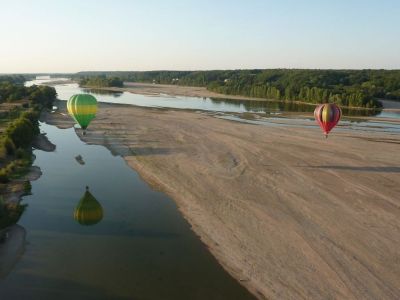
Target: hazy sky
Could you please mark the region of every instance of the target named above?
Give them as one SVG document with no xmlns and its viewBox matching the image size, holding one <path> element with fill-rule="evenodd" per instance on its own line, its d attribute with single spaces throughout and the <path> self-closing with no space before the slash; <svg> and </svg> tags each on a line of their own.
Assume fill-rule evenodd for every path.
<svg viewBox="0 0 400 300">
<path fill-rule="evenodd" d="M 0 0 L 0 73 L 13 72 L 74 72 L 84 70 L 148 70 L 169 69 L 173 70 L 261 68 L 400 68 L 400 0 L 235 0 L 149 0 L 96 0 L 64 0 L 34 0 L 18 1 Z"/>
</svg>

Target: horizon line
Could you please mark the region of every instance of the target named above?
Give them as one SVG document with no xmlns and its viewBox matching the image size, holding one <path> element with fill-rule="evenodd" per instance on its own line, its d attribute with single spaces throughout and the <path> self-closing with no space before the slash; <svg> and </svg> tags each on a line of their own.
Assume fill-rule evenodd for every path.
<svg viewBox="0 0 400 300">
<path fill-rule="evenodd" d="M 400 68 L 392 68 L 394 69 L 386 68 L 283 68 L 285 67 L 279 68 L 245 68 L 223 69 L 196 69 L 192 70 L 188 69 L 163 69 L 141 70 L 83 70 L 75 72 L 64 72 L 60 71 L 50 72 L 4 72 L 0 72 L 0 75 L 13 75 L 36 74 L 75 74 L 88 72 L 99 73 L 113 72 L 117 73 L 118 72 L 122 73 L 125 72 L 196 72 L 219 71 L 234 71 L 257 70 L 313 70 L 336 71 L 396 71 L 400 71 Z"/>
</svg>

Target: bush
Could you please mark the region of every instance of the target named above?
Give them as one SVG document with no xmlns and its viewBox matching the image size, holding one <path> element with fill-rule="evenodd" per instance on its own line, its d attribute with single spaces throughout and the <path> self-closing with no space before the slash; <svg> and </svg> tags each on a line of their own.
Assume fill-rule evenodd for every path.
<svg viewBox="0 0 400 300">
<path fill-rule="evenodd" d="M 6 160 L 8 155 L 13 155 L 15 150 L 15 147 L 11 139 L 7 137 L 4 137 L 0 139 L 0 160 Z"/>
<path fill-rule="evenodd" d="M 18 118 L 10 124 L 6 131 L 9 138 L 13 141 L 14 145 L 18 148 L 23 147 L 21 148 L 25 148 L 29 146 L 35 134 L 35 130 L 33 125 L 29 119 L 23 118 Z"/>
<path fill-rule="evenodd" d="M 33 126 L 34 130 L 34 134 L 37 135 L 40 133 L 39 124 L 39 120 L 38 122 L 39 116 L 39 112 L 35 111 L 27 111 L 23 113 L 22 113 L 20 117 L 23 118 L 28 119 L 31 123 Z"/>
<path fill-rule="evenodd" d="M 7 158 L 7 151 L 4 145 L 2 144 L 0 144 L 0 160 L 3 161 Z"/>
<path fill-rule="evenodd" d="M 8 177 L 9 176 L 18 168 L 17 162 L 15 161 L 10 162 L 5 168 L 3 168 L 7 173 Z"/>
<path fill-rule="evenodd" d="M 13 155 L 15 152 L 15 146 L 13 142 L 9 137 L 5 137 L 3 141 L 5 147 L 8 155 Z"/>
<path fill-rule="evenodd" d="M 57 94 L 55 88 L 47 86 L 37 86 L 35 85 L 28 88 L 28 96 L 31 101 L 35 104 L 37 104 L 42 107 L 52 108 L 53 102 L 56 98 Z"/>
<path fill-rule="evenodd" d="M 2 197 L 0 200 L 0 230 L 12 225 L 18 222 L 18 221 L 25 209 L 27 205 L 22 205 L 18 203 L 5 203 L 4 199 Z"/>
<path fill-rule="evenodd" d="M 24 184 L 24 194 L 26 195 L 30 195 L 31 193 L 32 186 L 30 182 L 31 181 L 25 181 Z"/>
<path fill-rule="evenodd" d="M 7 172 L 4 168 L 1 168 L 0 171 L 0 183 L 5 183 L 9 182 L 9 178 Z"/>
<path fill-rule="evenodd" d="M 17 159 L 23 159 L 25 156 L 25 151 L 23 149 L 19 148 L 18 148 L 15 154 Z"/>
</svg>

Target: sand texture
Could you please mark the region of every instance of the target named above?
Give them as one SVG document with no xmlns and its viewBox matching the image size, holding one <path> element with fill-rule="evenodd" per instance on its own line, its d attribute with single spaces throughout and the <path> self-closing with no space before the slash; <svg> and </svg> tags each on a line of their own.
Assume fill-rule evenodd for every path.
<svg viewBox="0 0 400 300">
<path fill-rule="evenodd" d="M 155 188 L 167 193 L 175 200 L 184 216 L 191 224 L 194 230 L 226 269 L 259 298 L 284 299 L 400 299 L 400 135 L 354 131 L 334 131 L 326 140 L 318 127 L 303 128 L 258 126 L 223 120 L 201 113 L 182 111 L 140 108 L 131 106 L 101 104 L 98 114 L 84 137 L 77 131 L 83 140 L 89 143 L 106 145 L 115 155 L 122 155 L 127 163 Z M 67 115 L 47 114 L 43 120 L 64 128 L 71 126 L 71 120 Z"/>
</svg>

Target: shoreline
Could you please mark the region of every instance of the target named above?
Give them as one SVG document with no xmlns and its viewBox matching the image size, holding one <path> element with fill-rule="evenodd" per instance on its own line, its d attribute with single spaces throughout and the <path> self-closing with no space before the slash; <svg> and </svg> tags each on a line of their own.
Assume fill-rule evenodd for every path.
<svg viewBox="0 0 400 300">
<path fill-rule="evenodd" d="M 42 174 L 41 170 L 39 166 L 34 165 L 34 158 L 32 164 L 26 174 L 23 175 L 19 178 L 13 179 L 9 182 L 5 184 L 5 189 L 3 195 L 5 203 L 10 203 L 19 204 L 23 200 L 22 198 L 30 192 L 26 190 L 25 185 L 40 178 Z M 45 135 L 41 134 L 37 135 L 32 143 L 32 148 L 38 150 L 46 151 L 47 152 L 51 152 L 55 150 L 56 146 L 49 141 Z"/>
<path fill-rule="evenodd" d="M 32 154 L 33 159 L 32 164 L 29 168 L 25 174 L 18 178 L 12 179 L 7 183 L 2 184 L 4 189 L 2 192 L 2 195 L 5 203 L 9 203 L 18 204 L 22 201 L 24 196 L 31 192 L 26 190 L 26 184 L 39 179 L 42 174 L 41 170 L 39 166 L 34 165 L 35 156 Z M 55 150 L 56 146 L 50 142 L 44 134 L 40 134 L 36 136 L 32 142 L 31 146 L 33 149 L 51 152 Z"/>
<path fill-rule="evenodd" d="M 180 85 L 160 84 L 147 83 L 143 82 L 124 82 L 124 87 L 105 87 L 83 86 L 81 88 L 94 89 L 115 92 L 126 92 L 148 96 L 152 96 L 157 97 L 161 95 L 166 95 L 174 97 L 180 96 L 187 97 L 208 98 L 227 99 L 232 100 L 255 101 L 277 102 L 286 103 L 291 103 L 303 105 L 315 106 L 319 104 L 295 100 L 291 101 L 287 100 L 281 100 L 261 98 L 237 95 L 222 94 L 208 90 L 206 87 L 184 86 Z M 398 101 L 387 99 L 378 99 L 383 105 L 383 107 L 379 108 L 356 107 L 348 106 L 340 106 L 340 107 L 351 110 L 383 111 L 394 112 L 400 112 L 400 101 Z M 73 83 L 80 84 L 75 80 L 70 79 L 66 80 L 57 80 L 44 83 L 44 85 L 54 86 Z M 394 107 L 392 106 L 391 102 L 395 103 Z M 389 104 L 385 109 L 385 105 Z"/>
<path fill-rule="evenodd" d="M 311 298 L 383 298 L 400 294 L 394 284 L 400 279 L 400 268 L 393 269 L 400 238 L 393 240 L 400 225 L 400 213 L 392 207 L 400 207 L 395 195 L 399 194 L 400 178 L 400 158 L 394 152 L 400 141 L 398 135 L 367 132 L 334 132 L 326 142 L 317 128 L 288 128 L 257 126 L 219 119 L 203 113 L 108 104 L 101 103 L 98 115 L 84 137 L 78 129 L 77 135 L 88 144 L 104 145 L 114 154 L 122 156 L 129 166 L 136 170 L 140 176 L 154 188 L 163 191 L 172 198 L 194 231 L 226 270 L 258 298 Z M 44 121 L 62 128 L 71 127 L 74 123 L 67 115 L 47 113 Z M 372 241 L 381 247 L 370 246 L 368 241 Z M 352 255 L 358 259 L 350 259 L 347 255 Z"/>
<path fill-rule="evenodd" d="M 22 198 L 30 192 L 25 190 L 25 186 L 27 182 L 29 183 L 36 180 L 40 178 L 42 174 L 40 167 L 32 165 L 27 173 L 18 179 L 14 179 L 9 182 L 5 184 L 6 186 L 2 196 L 4 197 L 4 202 L 8 204 L 19 204 L 22 200 Z"/>
<path fill-rule="evenodd" d="M 39 166 L 34 165 L 35 156 L 32 153 L 33 159 L 32 164 L 27 172 L 19 178 L 13 179 L 9 182 L 4 184 L 5 188 L 3 195 L 5 203 L 10 203 L 19 204 L 24 196 L 31 191 L 26 191 L 25 185 L 40 178 L 42 174 L 41 170 Z M 41 133 L 33 139 L 31 147 L 34 149 L 49 152 L 56 150 L 56 145 L 52 144 L 47 138 L 44 134 Z"/>
</svg>

